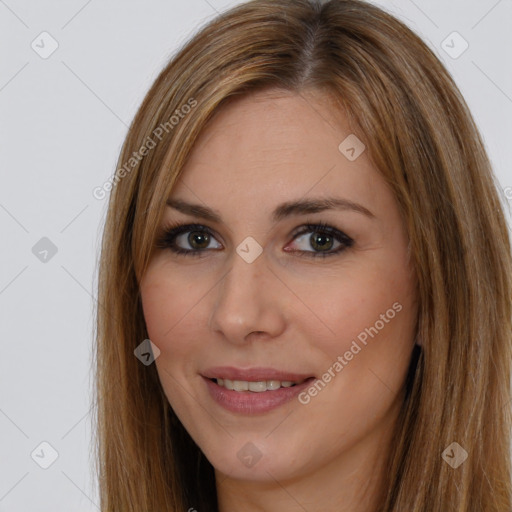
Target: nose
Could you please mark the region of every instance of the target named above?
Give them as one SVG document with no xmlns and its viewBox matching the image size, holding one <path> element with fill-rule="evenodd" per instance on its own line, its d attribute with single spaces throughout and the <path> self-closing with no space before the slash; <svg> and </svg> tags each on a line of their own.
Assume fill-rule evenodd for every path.
<svg viewBox="0 0 512 512">
<path fill-rule="evenodd" d="M 247 262 L 235 252 L 231 259 L 231 266 L 216 289 L 213 308 L 209 322 L 209 328 L 220 334 L 228 341 L 234 344 L 244 344 L 257 334 L 258 339 L 271 339 L 278 336 L 284 331 L 286 324 L 286 287 L 276 275 L 276 271 L 270 268 L 264 250 L 262 254 L 251 263 Z"/>
</svg>

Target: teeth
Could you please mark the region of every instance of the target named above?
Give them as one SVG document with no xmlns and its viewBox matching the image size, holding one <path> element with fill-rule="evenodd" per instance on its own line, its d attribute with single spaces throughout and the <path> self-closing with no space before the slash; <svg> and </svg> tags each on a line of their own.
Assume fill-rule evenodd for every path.
<svg viewBox="0 0 512 512">
<path fill-rule="evenodd" d="M 258 382 L 249 382 L 248 385 L 249 390 L 255 392 L 263 392 L 267 390 L 267 382 L 265 381 L 260 381 Z"/>
<path fill-rule="evenodd" d="M 279 389 L 281 387 L 281 383 L 280 381 L 272 380 L 270 381 L 266 381 L 266 389 L 271 390 Z"/>
<path fill-rule="evenodd" d="M 224 379 L 219 378 L 215 380 L 219 386 L 224 387 L 229 390 L 242 391 L 262 392 L 270 390 L 275 390 L 284 387 L 290 387 L 296 385 L 296 382 L 288 381 L 281 381 L 273 380 L 252 382 L 236 380 Z"/>
<path fill-rule="evenodd" d="M 245 391 L 249 390 L 249 386 L 248 382 L 235 380 L 234 382 L 233 380 L 233 389 L 236 391 Z"/>
</svg>

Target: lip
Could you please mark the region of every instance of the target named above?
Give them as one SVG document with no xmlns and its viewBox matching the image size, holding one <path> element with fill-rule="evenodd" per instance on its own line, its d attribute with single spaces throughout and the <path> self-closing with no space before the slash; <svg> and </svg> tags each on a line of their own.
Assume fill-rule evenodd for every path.
<svg viewBox="0 0 512 512">
<path fill-rule="evenodd" d="M 212 399 L 219 405 L 228 411 L 247 415 L 262 414 L 273 410 L 283 405 L 291 400 L 310 385 L 316 378 L 306 374 L 291 373 L 269 368 L 258 368 L 240 369 L 232 367 L 217 367 L 209 369 L 201 374 Z M 241 391 L 229 390 L 219 385 L 211 379 L 216 378 L 226 378 L 231 380 L 256 381 L 270 380 L 289 381 L 305 381 L 294 386 L 261 392 Z"/>
</svg>

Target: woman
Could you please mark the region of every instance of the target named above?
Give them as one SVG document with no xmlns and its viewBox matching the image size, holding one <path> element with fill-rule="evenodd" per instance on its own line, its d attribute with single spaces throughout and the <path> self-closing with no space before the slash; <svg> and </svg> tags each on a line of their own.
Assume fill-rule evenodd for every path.
<svg viewBox="0 0 512 512">
<path fill-rule="evenodd" d="M 375 6 L 356 0 L 333 0 L 326 2 L 254 0 L 224 13 L 201 30 L 168 64 L 150 89 L 128 132 L 112 187 L 101 256 L 97 342 L 98 457 L 102 510 L 137 511 L 295 510 L 388 512 L 512 510 L 512 490 L 510 461 L 511 265 L 509 237 L 489 161 L 469 110 L 450 76 L 428 47 L 402 23 Z"/>
</svg>

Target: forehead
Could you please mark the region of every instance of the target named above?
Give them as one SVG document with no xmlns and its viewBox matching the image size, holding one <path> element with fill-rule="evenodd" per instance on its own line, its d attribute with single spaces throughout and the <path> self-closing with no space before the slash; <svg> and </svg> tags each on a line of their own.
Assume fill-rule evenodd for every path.
<svg viewBox="0 0 512 512">
<path fill-rule="evenodd" d="M 333 104 L 327 96 L 310 93 L 295 93 L 279 91 L 262 91 L 237 99 L 220 108 L 197 140 L 171 196 L 192 199 L 192 194 L 215 209 L 227 209 L 230 205 L 247 208 L 271 207 L 279 201 L 296 199 L 301 197 L 338 194 L 356 201 L 372 201 L 384 183 L 378 172 L 373 167 L 365 151 L 355 160 L 351 161 L 340 150 L 339 145 L 354 135 L 341 109 L 334 109 Z"/>
<path fill-rule="evenodd" d="M 338 156 L 338 148 L 340 133 L 350 133 L 345 124 L 344 116 L 340 112 L 333 115 L 325 97 L 278 91 L 261 91 L 232 101 L 218 110 L 197 141 L 190 157 L 191 165 L 202 163 L 214 157 L 215 161 L 232 162 L 245 162 L 244 166 L 257 165 L 261 162 L 278 164 L 287 160 L 297 161 L 306 158 L 314 149 L 314 156 Z"/>
</svg>

